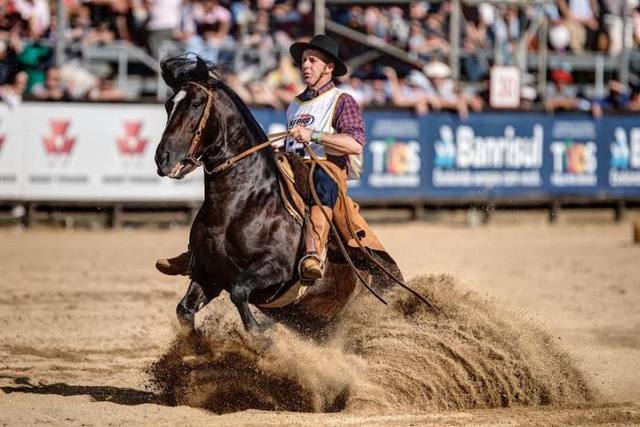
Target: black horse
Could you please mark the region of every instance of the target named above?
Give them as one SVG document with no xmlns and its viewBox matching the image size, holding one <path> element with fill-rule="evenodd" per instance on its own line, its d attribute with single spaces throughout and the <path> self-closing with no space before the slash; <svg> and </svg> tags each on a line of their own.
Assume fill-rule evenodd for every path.
<svg viewBox="0 0 640 427">
<path fill-rule="evenodd" d="M 269 322 L 258 323 L 249 308 L 249 304 L 262 305 L 297 282 L 296 262 L 300 255 L 303 227 L 286 210 L 278 188 L 278 175 L 274 150 L 270 147 L 254 152 L 223 171 L 213 172 L 228 160 L 269 139 L 241 99 L 221 81 L 216 68 L 200 59 L 183 56 L 163 61 L 162 76 L 175 93 L 165 104 L 168 116 L 167 123 L 155 156 L 159 175 L 180 179 L 201 164 L 205 171 L 205 198 L 190 231 L 190 246 L 195 260 L 189 288 L 176 309 L 181 325 L 193 331 L 195 313 L 224 290 L 228 291 L 246 330 L 263 330 Z M 355 273 L 334 246 L 330 245 L 324 279 L 313 286 L 295 303 L 283 308 L 261 308 L 269 317 L 296 326 L 300 329 L 315 328 L 330 321 L 360 290 Z M 365 275 L 371 284 L 383 290 L 393 282 L 384 275 Z M 401 274 L 394 261 L 385 254 L 377 254 L 377 258 L 398 278 Z M 354 250 L 350 251 L 362 273 L 368 271 L 367 261 Z"/>
</svg>

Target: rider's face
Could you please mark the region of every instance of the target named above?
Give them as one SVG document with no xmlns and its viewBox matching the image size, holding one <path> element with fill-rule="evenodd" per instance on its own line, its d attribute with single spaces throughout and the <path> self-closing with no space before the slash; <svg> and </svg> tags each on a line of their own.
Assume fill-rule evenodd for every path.
<svg viewBox="0 0 640 427">
<path fill-rule="evenodd" d="M 328 58 L 321 52 L 313 49 L 308 49 L 303 52 L 302 59 L 301 70 L 304 83 L 309 86 L 314 86 L 320 81 L 324 81 L 328 75 L 329 79 L 334 68 L 334 63 L 328 62 Z"/>
</svg>

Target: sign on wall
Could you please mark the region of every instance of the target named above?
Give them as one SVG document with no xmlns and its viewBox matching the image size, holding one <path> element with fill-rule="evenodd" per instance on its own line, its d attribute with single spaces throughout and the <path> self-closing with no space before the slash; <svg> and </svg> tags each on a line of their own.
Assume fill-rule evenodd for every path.
<svg viewBox="0 0 640 427">
<path fill-rule="evenodd" d="M 520 71 L 518 67 L 512 66 L 492 66 L 490 74 L 490 97 L 489 102 L 492 108 L 500 109 L 517 108 L 520 106 Z"/>
<path fill-rule="evenodd" d="M 640 197 L 640 125 L 634 116 L 605 117 L 598 120 L 579 114 L 550 115 L 525 113 L 492 113 L 472 114 L 465 121 L 452 114 L 439 113 L 418 117 L 407 111 L 376 111 L 365 113 L 365 129 L 368 142 L 363 151 L 365 167 L 360 180 L 349 183 L 351 195 L 362 201 L 455 201 L 492 199 L 525 200 L 573 196 L 607 198 Z M 160 105 L 84 104 L 26 103 L 14 111 L 0 106 L 0 200 L 76 201 L 201 201 L 203 173 L 200 169 L 179 181 L 157 176 L 154 154 L 165 124 L 166 116 Z M 284 130 L 285 113 L 266 109 L 253 109 L 254 116 L 267 133 Z"/>
</svg>

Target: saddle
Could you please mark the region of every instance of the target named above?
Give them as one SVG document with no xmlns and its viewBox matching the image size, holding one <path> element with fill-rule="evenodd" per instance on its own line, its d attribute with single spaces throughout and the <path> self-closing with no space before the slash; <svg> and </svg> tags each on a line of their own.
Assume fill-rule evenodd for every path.
<svg viewBox="0 0 640 427">
<path fill-rule="evenodd" d="M 324 166 L 330 170 L 333 176 L 338 178 L 339 191 L 344 193 L 345 197 L 339 197 L 333 210 L 333 222 L 343 242 L 353 248 L 360 247 L 356 239 L 365 247 L 374 250 L 386 252 L 384 247 L 359 212 L 359 205 L 346 195 L 346 172 L 330 161 L 322 160 Z M 279 173 L 279 187 L 285 207 L 292 217 L 303 225 L 306 207 L 314 203 L 310 191 L 309 172 L 310 164 L 295 154 L 278 152 L 276 156 L 276 162 Z"/>
<path fill-rule="evenodd" d="M 324 166 L 328 168 L 333 176 L 338 178 L 338 186 L 341 193 L 333 210 L 333 222 L 341 240 L 344 244 L 354 248 L 364 247 L 378 251 L 387 252 L 359 212 L 359 206 L 350 198 L 346 194 L 346 173 L 331 161 L 321 160 Z M 279 173 L 278 183 L 283 202 L 287 211 L 300 225 L 304 225 L 306 212 L 313 202 L 309 180 L 310 164 L 295 154 L 278 152 L 276 156 L 276 162 Z M 310 287 L 299 279 L 281 293 L 277 294 L 272 300 L 262 304 L 258 304 L 258 307 L 265 309 L 281 308 L 300 300 Z"/>
</svg>

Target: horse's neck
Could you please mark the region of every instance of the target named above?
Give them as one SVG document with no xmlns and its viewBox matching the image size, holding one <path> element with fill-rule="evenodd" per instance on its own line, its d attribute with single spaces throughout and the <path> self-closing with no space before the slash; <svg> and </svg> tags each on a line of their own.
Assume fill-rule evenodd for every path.
<svg viewBox="0 0 640 427">
<path fill-rule="evenodd" d="M 279 197 L 277 190 L 277 177 L 273 155 L 267 149 L 254 153 L 238 161 L 229 170 L 213 175 L 205 174 L 205 204 L 217 210 L 225 209 L 237 210 L 239 204 L 251 203 L 251 198 L 259 197 L 261 201 L 269 197 Z M 248 147 L 256 145 L 263 141 L 253 141 L 249 138 L 245 144 L 238 145 Z"/>
</svg>

